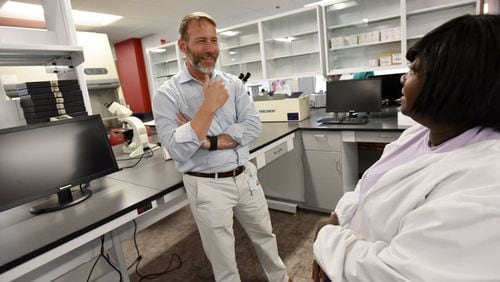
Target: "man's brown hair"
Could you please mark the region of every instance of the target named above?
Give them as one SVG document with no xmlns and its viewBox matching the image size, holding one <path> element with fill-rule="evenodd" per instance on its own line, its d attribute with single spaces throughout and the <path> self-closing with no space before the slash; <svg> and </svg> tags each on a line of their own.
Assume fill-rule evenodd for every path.
<svg viewBox="0 0 500 282">
<path fill-rule="evenodd" d="M 188 14 L 181 19 L 179 26 L 179 33 L 180 39 L 184 40 L 188 40 L 189 38 L 187 32 L 187 28 L 189 23 L 194 20 L 198 21 L 205 20 L 206 20 L 212 24 L 216 27 L 216 24 L 214 19 L 209 15 L 203 12 L 195 12 Z"/>
</svg>

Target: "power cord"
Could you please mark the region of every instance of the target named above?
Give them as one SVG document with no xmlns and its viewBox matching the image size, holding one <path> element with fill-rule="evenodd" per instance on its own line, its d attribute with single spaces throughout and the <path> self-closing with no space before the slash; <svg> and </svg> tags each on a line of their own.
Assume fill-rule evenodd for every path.
<svg viewBox="0 0 500 282">
<path fill-rule="evenodd" d="M 132 168 L 138 165 L 142 159 L 146 157 L 146 158 L 149 157 L 153 156 L 154 153 L 155 152 L 148 148 L 144 149 L 147 150 L 138 158 L 137 162 L 132 165 L 123 167 L 118 170 L 121 170 L 131 168 Z"/>
<path fill-rule="evenodd" d="M 137 257 L 132 264 L 127 267 L 127 269 L 129 269 L 135 265 L 135 272 L 140 278 L 139 282 L 143 281 L 147 279 L 155 279 L 161 276 L 178 269 L 182 266 L 182 261 L 179 255 L 175 253 L 171 255 L 171 257 L 169 263 L 165 269 L 165 270 L 157 273 L 145 274 L 140 273 L 138 269 L 141 261 L 144 258 L 140 253 L 137 243 L 136 235 L 137 233 L 137 224 L 135 220 L 133 220 L 134 228 L 134 233 L 133 238 L 135 249 L 136 249 Z M 177 266 L 171 269 L 170 269 L 172 265 L 174 258 L 176 258 L 178 262 Z"/>
<path fill-rule="evenodd" d="M 141 155 L 143 156 L 129 158 L 117 159 L 115 160 L 118 161 L 123 161 L 136 160 L 142 158 L 140 157 L 145 158 L 149 158 L 153 156 L 153 151 L 148 148 L 147 148 L 145 152 Z M 149 152 L 150 152 L 150 154 L 145 154 Z"/>
<path fill-rule="evenodd" d="M 109 256 L 104 253 L 104 241 L 105 235 L 101 235 L 100 237 L 101 241 L 101 246 L 100 253 L 93 265 L 88 276 L 86 282 L 90 281 L 91 276 L 94 269 L 97 263 L 101 257 L 105 259 L 105 260 L 119 275 L 119 281 L 121 282 L 123 281 L 122 277 L 122 273 L 120 271 L 111 261 L 109 257 Z"/>
</svg>

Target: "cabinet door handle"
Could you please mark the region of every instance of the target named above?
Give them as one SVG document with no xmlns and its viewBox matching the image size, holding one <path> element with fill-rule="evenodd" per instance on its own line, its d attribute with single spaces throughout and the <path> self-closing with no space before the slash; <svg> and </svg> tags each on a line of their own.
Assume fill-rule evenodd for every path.
<svg viewBox="0 0 500 282">
<path fill-rule="evenodd" d="M 326 138 L 327 140 L 326 135 L 314 135 L 314 138 L 317 140 L 326 140 Z"/>
<path fill-rule="evenodd" d="M 340 173 L 342 168 L 341 169 L 341 165 L 340 160 L 336 160 L 337 171 Z"/>
<path fill-rule="evenodd" d="M 382 138 L 395 138 L 396 136 L 395 135 L 383 134 L 378 135 Z"/>
</svg>

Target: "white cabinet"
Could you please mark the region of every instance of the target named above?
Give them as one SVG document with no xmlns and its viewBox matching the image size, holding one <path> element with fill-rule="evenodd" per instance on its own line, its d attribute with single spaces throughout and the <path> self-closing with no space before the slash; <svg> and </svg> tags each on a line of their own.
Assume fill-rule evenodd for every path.
<svg viewBox="0 0 500 282">
<path fill-rule="evenodd" d="M 220 53 L 218 62 L 221 70 L 238 76 L 241 74 L 245 75 L 248 73 L 252 74 L 248 80 L 253 81 L 262 80 L 264 77 L 263 72 L 260 40 L 259 25 L 256 21 L 256 23 L 249 24 L 223 29 L 219 31 L 218 36 Z"/>
<path fill-rule="evenodd" d="M 177 42 L 173 42 L 161 46 L 149 49 L 147 51 L 149 58 L 150 73 L 152 74 L 153 78 L 154 89 L 153 93 L 157 89 L 166 81 L 172 76 L 179 72 L 181 65 L 181 59 L 180 52 L 178 48 Z"/>
<path fill-rule="evenodd" d="M 327 74 L 337 74 L 369 71 L 397 66 L 401 67 L 404 61 L 401 60 L 402 46 L 401 38 L 402 33 L 401 12 L 400 0 L 358 0 L 354 6 L 335 4 L 324 7 L 325 37 L 325 49 L 327 49 Z"/>
<path fill-rule="evenodd" d="M 273 18 L 266 19 L 262 21 L 262 28 L 264 51 L 264 67 L 266 79 L 273 79 L 310 76 L 319 75 L 323 73 L 323 55 L 321 41 L 322 34 L 321 30 L 322 26 L 319 21 L 320 10 L 314 6 L 314 8 L 302 9 Z"/>
<path fill-rule="evenodd" d="M 302 160 L 303 156 L 303 151 L 302 140 L 300 134 L 293 134 L 286 137 L 288 141 L 278 144 L 264 153 L 266 165 L 262 167 L 258 170 L 258 176 L 266 196 L 269 199 L 300 204 L 305 202 L 304 172 Z"/>
<path fill-rule="evenodd" d="M 323 8 L 323 17 L 325 37 L 324 43 L 326 56 L 325 61 L 328 75 L 394 69 L 399 69 L 406 66 L 405 54 L 407 49 L 418 39 L 434 28 L 451 19 L 466 14 L 476 14 L 478 10 L 478 0 L 358 0 L 344 3 L 332 4 Z"/>
<path fill-rule="evenodd" d="M 218 31 L 220 55 L 217 68 L 237 76 L 251 73 L 249 84 L 258 83 L 263 80 L 269 80 L 373 71 L 395 70 L 399 72 L 406 67 L 405 55 L 407 50 L 415 41 L 434 28 L 448 20 L 461 15 L 477 13 L 479 0 L 357 0 L 328 5 L 304 8 L 238 25 L 224 28 Z M 156 88 L 176 72 L 183 61 L 175 42 L 149 50 L 148 55 Z M 152 50 L 165 52 L 156 54 Z"/>
<path fill-rule="evenodd" d="M 352 191 L 357 180 L 358 163 L 357 160 L 357 144 L 342 142 L 342 132 L 322 131 L 302 131 L 302 136 L 304 147 L 304 167 L 305 185 L 306 189 L 305 194 L 306 206 L 323 211 L 333 211 L 338 201 L 346 191 Z"/>
<path fill-rule="evenodd" d="M 476 14 L 478 9 L 477 0 L 471 0 L 459 1 L 455 0 L 406 0 L 406 26 L 407 46 L 409 47 L 413 45 L 415 41 L 424 36 L 424 34 L 438 26 L 451 19 L 466 14 Z"/>
<path fill-rule="evenodd" d="M 219 42 L 220 52 L 219 63 L 220 69 L 238 76 L 241 74 L 246 75 L 248 71 L 251 75 L 249 81 L 256 82 L 266 80 L 301 77 L 319 75 L 324 73 L 322 36 L 321 11 L 318 7 L 300 9 L 236 26 L 225 28 L 219 31 Z"/>
</svg>

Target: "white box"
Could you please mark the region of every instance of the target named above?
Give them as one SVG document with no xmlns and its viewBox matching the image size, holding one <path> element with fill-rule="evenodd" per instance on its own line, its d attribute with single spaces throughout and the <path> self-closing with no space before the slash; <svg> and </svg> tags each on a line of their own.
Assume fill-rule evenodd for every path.
<svg viewBox="0 0 500 282">
<path fill-rule="evenodd" d="M 325 107 L 326 105 L 326 94 L 324 93 L 313 93 L 309 94 L 309 103 L 310 107 L 314 108 L 318 108 Z"/>
<path fill-rule="evenodd" d="M 390 35 L 391 32 L 393 32 L 389 29 L 384 29 L 380 31 L 380 39 L 382 42 L 389 41 Z"/>
<path fill-rule="evenodd" d="M 354 46 L 358 45 L 357 36 L 358 35 L 352 35 L 348 36 L 345 36 L 344 38 L 345 46 Z"/>
<path fill-rule="evenodd" d="M 358 35 L 357 33 L 358 43 L 359 44 L 365 44 L 366 33 L 359 33 Z"/>
<path fill-rule="evenodd" d="M 401 29 L 398 25 L 398 27 L 396 27 L 391 30 L 393 30 L 392 32 L 393 40 L 400 40 L 401 38 Z"/>
<path fill-rule="evenodd" d="M 377 59 L 370 59 L 369 62 L 369 67 L 375 67 L 379 66 L 379 60 Z"/>
<path fill-rule="evenodd" d="M 380 31 L 376 30 L 378 31 L 374 31 L 370 32 L 371 36 L 371 42 L 373 43 L 380 42 Z"/>
<path fill-rule="evenodd" d="M 393 41 L 400 40 L 401 38 L 401 29 L 398 25 L 397 27 L 384 29 L 380 31 L 380 40 L 384 42 L 385 41 Z"/>
<path fill-rule="evenodd" d="M 262 122 L 269 122 L 292 121 L 301 121 L 309 117 L 309 99 L 308 95 L 304 95 L 297 98 L 287 98 L 276 100 L 259 100 L 255 101 L 256 96 L 254 99 L 254 104 L 259 114 L 259 116 Z"/>
<path fill-rule="evenodd" d="M 344 38 L 342 37 L 334 37 L 330 39 L 331 43 L 331 47 L 332 49 L 339 48 L 344 46 Z"/>
</svg>

